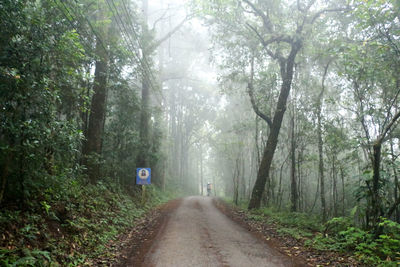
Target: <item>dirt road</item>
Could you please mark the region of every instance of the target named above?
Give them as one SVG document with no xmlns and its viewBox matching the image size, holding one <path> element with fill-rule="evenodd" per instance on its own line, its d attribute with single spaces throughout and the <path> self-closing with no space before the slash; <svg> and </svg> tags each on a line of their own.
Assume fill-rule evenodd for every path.
<svg viewBox="0 0 400 267">
<path fill-rule="evenodd" d="M 169 218 L 161 227 L 150 248 L 143 261 L 143 266 L 226 266 L 296 266 L 289 257 L 283 255 L 278 252 L 221 213 L 213 204 L 211 198 L 203 197 L 189 197 L 182 200 L 181 204 L 169 214 Z"/>
</svg>

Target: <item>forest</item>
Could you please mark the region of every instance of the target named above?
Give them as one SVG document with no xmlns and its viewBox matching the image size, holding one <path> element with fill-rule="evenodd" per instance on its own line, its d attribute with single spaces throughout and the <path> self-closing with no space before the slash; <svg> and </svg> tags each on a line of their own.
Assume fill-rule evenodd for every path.
<svg viewBox="0 0 400 267">
<path fill-rule="evenodd" d="M 304 246 L 323 252 L 348 253 L 361 266 L 397 266 L 400 262 L 400 28 L 400 2 L 395 0 L 35 0 L 0 0 L 0 266 L 109 266 L 118 261 L 116 241 L 151 210 L 172 199 L 193 195 L 205 196 L 207 183 L 213 184 L 212 195 L 241 209 L 253 221 L 273 221 L 281 226 L 280 234 L 304 240 Z M 151 168 L 151 186 L 136 185 L 136 168 Z"/>
</svg>

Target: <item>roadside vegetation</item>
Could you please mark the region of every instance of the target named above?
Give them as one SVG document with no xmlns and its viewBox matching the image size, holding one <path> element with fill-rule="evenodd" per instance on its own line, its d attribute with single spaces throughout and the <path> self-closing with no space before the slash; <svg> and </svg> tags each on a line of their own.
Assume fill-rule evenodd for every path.
<svg viewBox="0 0 400 267">
<path fill-rule="evenodd" d="M 138 59 L 139 49 L 155 41 L 155 35 L 147 33 L 146 19 L 134 2 L 113 1 L 120 9 L 113 9 L 104 1 L 5 0 L 0 2 L 0 266 L 92 266 L 101 265 L 98 260 L 113 260 L 118 252 L 113 250 L 125 234 L 144 218 L 146 213 L 172 197 L 164 179 L 168 179 L 168 174 L 163 173 L 167 158 L 161 142 L 164 133 L 159 110 L 141 97 L 141 90 L 150 90 L 141 84 L 144 78 L 151 86 L 152 92 L 157 91 L 159 79 L 154 77 L 151 60 L 155 53 L 147 50 L 146 61 Z M 152 171 L 152 185 L 147 188 L 144 200 L 142 187 L 135 185 L 136 171 L 140 167 L 150 167 Z M 133 27 L 142 29 L 135 43 L 126 43 L 128 22 L 131 32 Z M 184 190 L 180 187 L 174 189 L 174 195 Z M 122 4 L 125 4 L 122 17 Z"/>
<path fill-rule="evenodd" d="M 245 221 L 250 225 L 256 225 L 260 229 L 268 228 L 273 230 L 272 236 L 276 235 L 280 241 L 289 238 L 294 239 L 296 243 L 291 243 L 294 247 L 299 246 L 296 250 L 301 252 L 296 254 L 307 258 L 305 250 L 310 249 L 318 252 L 313 254 L 323 253 L 337 253 L 335 258 L 330 259 L 331 263 L 340 263 L 339 257 L 345 260 L 346 256 L 355 259 L 351 264 L 371 266 L 397 266 L 400 262 L 400 224 L 390 220 L 382 218 L 379 226 L 381 232 L 377 237 L 373 231 L 364 229 L 356 222 L 354 212 L 352 216 L 344 217 L 335 217 L 324 223 L 321 223 L 321 219 L 319 215 L 300 212 L 281 211 L 271 208 L 261 208 L 248 211 L 246 202 L 241 202 L 237 207 L 243 215 L 241 219 Z M 231 205 L 235 205 L 232 200 L 224 200 Z M 308 262 L 314 260 L 309 257 Z M 325 263 L 329 264 L 329 258 Z M 350 262 L 342 262 L 345 265 Z"/>
<path fill-rule="evenodd" d="M 120 243 L 137 222 L 141 221 L 148 211 L 174 197 L 175 195 L 163 193 L 153 186 L 147 188 L 145 199 L 142 199 L 140 194 L 133 196 L 128 191 L 106 181 L 101 182 L 96 185 L 90 185 L 83 181 L 75 180 L 63 183 L 60 187 L 47 189 L 33 197 L 26 204 L 26 208 L 22 210 L 10 207 L 0 212 L 0 229 L 1 235 L 0 248 L 0 260 L 1 266 L 86 266 L 105 265 L 116 262 L 119 255 Z"/>
</svg>

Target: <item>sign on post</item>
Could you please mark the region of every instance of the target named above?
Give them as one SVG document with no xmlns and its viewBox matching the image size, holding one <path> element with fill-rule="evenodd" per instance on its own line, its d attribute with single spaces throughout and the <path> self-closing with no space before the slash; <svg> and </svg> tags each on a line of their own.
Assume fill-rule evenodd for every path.
<svg viewBox="0 0 400 267">
<path fill-rule="evenodd" d="M 151 184 L 151 168 L 137 168 L 136 183 L 138 185 L 144 185 Z"/>
</svg>

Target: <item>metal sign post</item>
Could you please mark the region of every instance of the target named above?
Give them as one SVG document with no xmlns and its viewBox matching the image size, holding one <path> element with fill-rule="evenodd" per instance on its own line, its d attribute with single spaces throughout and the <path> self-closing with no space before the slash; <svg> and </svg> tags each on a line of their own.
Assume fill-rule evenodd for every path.
<svg viewBox="0 0 400 267">
<path fill-rule="evenodd" d="M 137 168 L 136 177 L 136 184 L 142 186 L 142 204 L 146 203 L 145 202 L 145 185 L 147 185 L 151 184 L 151 168 Z"/>
</svg>

